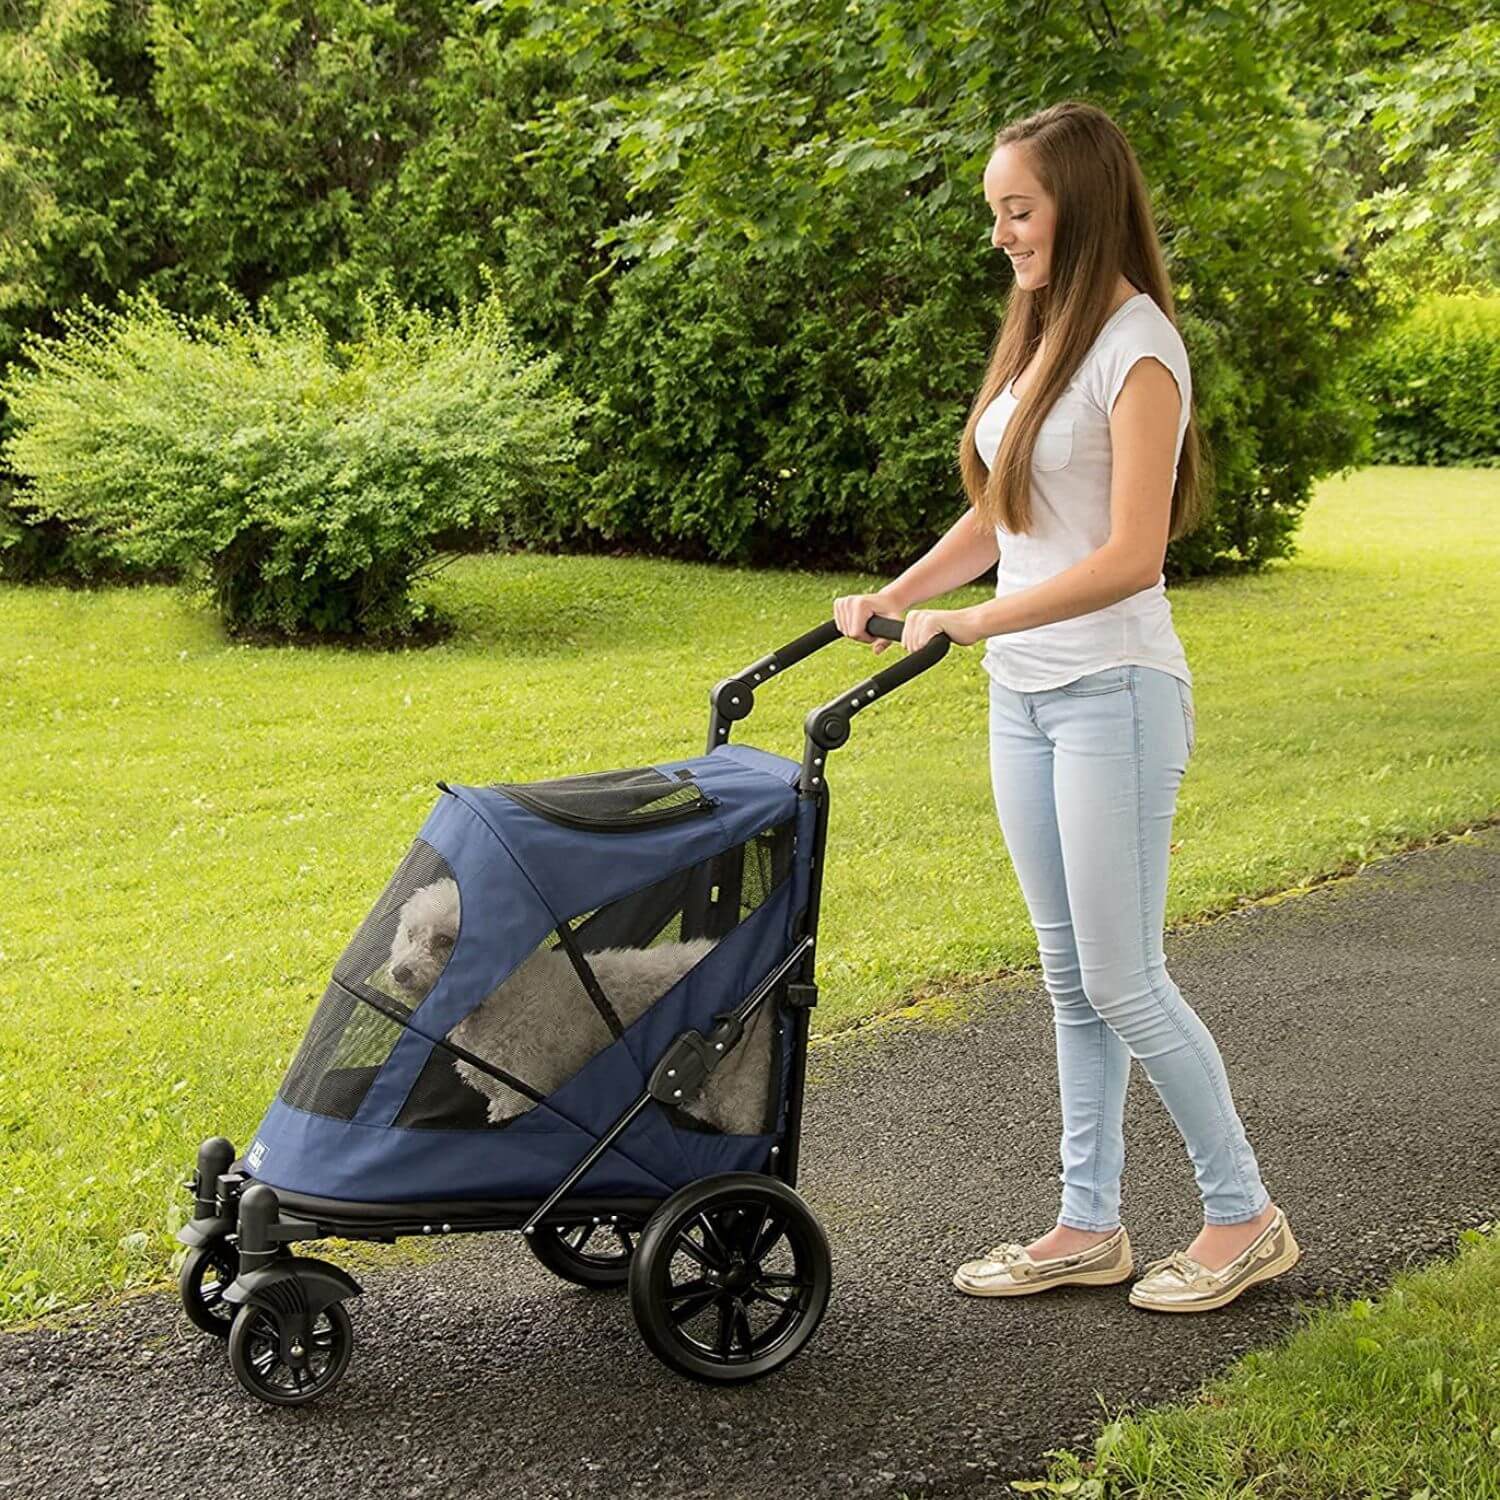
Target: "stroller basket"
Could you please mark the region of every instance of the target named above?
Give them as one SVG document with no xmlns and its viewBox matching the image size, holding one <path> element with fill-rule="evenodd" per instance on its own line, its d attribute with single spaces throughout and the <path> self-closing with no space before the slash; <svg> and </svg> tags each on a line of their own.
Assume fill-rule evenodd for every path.
<svg viewBox="0 0 1500 1500">
<path fill-rule="evenodd" d="M 839 636 L 830 622 L 715 687 L 706 753 L 689 759 L 540 781 L 440 786 L 440 798 L 340 958 L 283 1081 L 243 1159 L 220 1137 L 204 1142 L 192 1182 L 196 1216 L 178 1235 L 190 1248 L 179 1283 L 192 1322 L 226 1338 L 240 1383 L 266 1401 L 299 1405 L 337 1382 L 352 1346 L 344 1303 L 359 1287 L 335 1265 L 289 1254 L 289 1242 L 332 1234 L 387 1240 L 414 1232 L 521 1228 L 535 1254 L 562 1277 L 586 1285 L 629 1285 L 646 1342 L 673 1367 L 704 1380 L 750 1379 L 783 1363 L 810 1337 L 829 1295 L 827 1238 L 794 1188 L 827 808 L 826 760 L 858 710 L 942 657 L 944 638 L 809 714 L 802 763 L 728 740 L 729 725 L 750 713 L 757 684 Z M 900 638 L 899 622 L 871 621 L 871 631 Z M 615 1237 L 603 1251 L 589 1242 L 598 1225 Z"/>
</svg>

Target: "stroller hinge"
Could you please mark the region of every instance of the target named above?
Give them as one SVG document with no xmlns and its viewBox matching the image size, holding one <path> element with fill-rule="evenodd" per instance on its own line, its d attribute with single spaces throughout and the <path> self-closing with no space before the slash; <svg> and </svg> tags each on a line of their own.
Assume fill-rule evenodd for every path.
<svg viewBox="0 0 1500 1500">
<path fill-rule="evenodd" d="M 662 1104 L 681 1105 L 695 1098 L 711 1074 L 738 1040 L 744 1024 L 727 1014 L 707 1037 L 696 1030 L 688 1030 L 679 1036 L 658 1063 L 648 1082 L 648 1093 Z"/>
<path fill-rule="evenodd" d="M 817 1005 L 818 993 L 816 983 L 789 983 L 786 987 L 783 1003 L 787 1009 L 811 1009 Z"/>
</svg>

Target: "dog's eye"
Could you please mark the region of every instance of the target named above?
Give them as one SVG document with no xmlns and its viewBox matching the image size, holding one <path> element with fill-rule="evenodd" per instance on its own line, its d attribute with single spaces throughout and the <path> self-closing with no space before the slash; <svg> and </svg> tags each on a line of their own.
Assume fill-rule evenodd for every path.
<svg viewBox="0 0 1500 1500">
<path fill-rule="evenodd" d="M 451 949 L 454 945 L 455 940 L 453 936 L 446 933 L 437 933 L 433 939 L 433 944 L 435 948 L 444 949 Z"/>
</svg>

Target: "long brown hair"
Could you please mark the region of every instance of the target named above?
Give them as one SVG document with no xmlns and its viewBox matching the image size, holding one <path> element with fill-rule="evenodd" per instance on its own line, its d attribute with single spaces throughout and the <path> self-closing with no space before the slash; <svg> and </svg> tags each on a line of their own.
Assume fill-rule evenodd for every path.
<svg viewBox="0 0 1500 1500">
<path fill-rule="evenodd" d="M 965 492 L 981 523 L 1017 534 L 1031 530 L 1031 456 L 1036 433 L 1108 319 L 1120 276 L 1148 295 L 1175 326 L 1174 302 L 1144 179 L 1129 141 L 1110 117 L 1095 105 L 1065 100 L 1000 129 L 992 146 L 1019 145 L 1032 171 L 1057 205 L 1048 285 L 1033 291 L 1013 286 L 984 377 L 960 439 L 959 464 Z M 1201 515 L 1203 476 L 1194 402 L 1190 406 L 1172 499 L 1169 540 L 1193 529 Z M 974 430 L 987 405 L 1037 356 L 1025 394 L 1019 395 L 991 469 L 987 471 L 975 444 Z M 1044 332 L 1048 347 L 1037 355 Z"/>
</svg>

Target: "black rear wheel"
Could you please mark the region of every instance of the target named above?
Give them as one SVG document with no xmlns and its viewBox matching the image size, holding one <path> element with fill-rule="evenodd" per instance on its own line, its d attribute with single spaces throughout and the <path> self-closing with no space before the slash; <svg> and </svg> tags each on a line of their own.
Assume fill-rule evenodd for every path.
<svg viewBox="0 0 1500 1500">
<path fill-rule="evenodd" d="M 735 1383 L 758 1378 L 790 1360 L 810 1340 L 827 1306 L 831 1288 L 831 1253 L 822 1227 L 800 1196 L 780 1180 L 750 1172 L 710 1177 L 679 1191 L 656 1211 L 642 1235 L 629 1271 L 632 1308 L 645 1342 L 670 1368 L 707 1383 Z"/>
<path fill-rule="evenodd" d="M 277 1318 L 265 1308 L 244 1304 L 238 1309 L 230 1332 L 228 1350 L 231 1367 L 243 1388 L 263 1401 L 280 1406 L 301 1406 L 327 1393 L 343 1375 L 352 1353 L 353 1341 L 351 1317 L 341 1303 L 332 1303 L 313 1317 L 304 1356 L 293 1364 L 283 1358 Z"/>
<path fill-rule="evenodd" d="M 612 1222 L 565 1226 L 538 1226 L 532 1235 L 522 1236 L 537 1259 L 557 1276 L 581 1286 L 598 1289 L 623 1286 L 627 1283 L 639 1230 L 634 1226 Z"/>
<path fill-rule="evenodd" d="M 239 1259 L 237 1250 L 221 1237 L 190 1249 L 179 1270 L 178 1287 L 183 1307 L 190 1321 L 199 1329 L 214 1336 L 228 1339 L 237 1308 L 224 1300 L 224 1293 L 238 1275 Z"/>
</svg>

